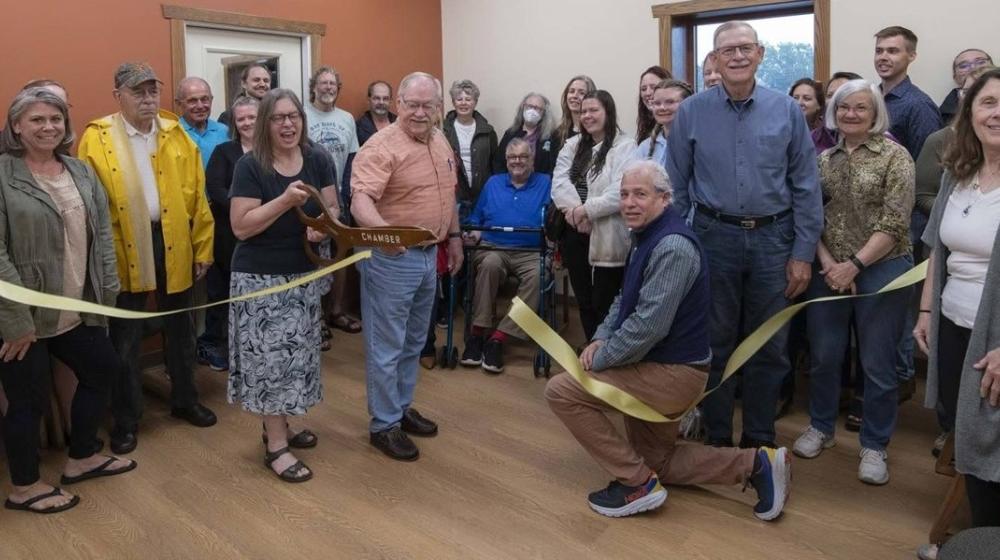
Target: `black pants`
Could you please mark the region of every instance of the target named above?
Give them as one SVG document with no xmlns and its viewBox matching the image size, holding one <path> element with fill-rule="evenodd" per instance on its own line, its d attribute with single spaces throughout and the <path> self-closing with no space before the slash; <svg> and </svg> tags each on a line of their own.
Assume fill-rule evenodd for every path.
<svg viewBox="0 0 1000 560">
<path fill-rule="evenodd" d="M 970 475 L 965 475 L 967 496 L 969 500 L 972 520 L 972 527 L 995 527 L 1000 526 L 1000 482 L 985 481 Z"/>
<path fill-rule="evenodd" d="M 591 340 L 599 326 L 606 316 L 622 285 L 624 274 L 624 267 L 592 267 L 589 262 L 589 252 L 590 236 L 568 228 L 562 243 L 562 253 L 563 263 L 568 272 L 571 285 L 578 304 L 580 318 L 587 341 Z"/>
<path fill-rule="evenodd" d="M 941 406 L 939 419 L 942 429 L 950 432 L 954 427 L 959 388 L 963 365 L 967 351 L 971 334 L 971 330 L 956 325 L 946 317 L 941 314 L 938 331 L 938 400 Z"/>
<path fill-rule="evenodd" d="M 3 422 L 3 435 L 12 483 L 19 486 L 31 485 L 39 480 L 39 423 L 49 400 L 50 378 L 50 354 L 61 360 L 74 371 L 78 381 L 71 408 L 72 433 L 70 439 L 69 457 L 76 459 L 89 458 L 97 447 L 96 435 L 99 423 L 107 405 L 108 391 L 112 381 L 121 369 L 121 363 L 105 330 L 99 327 L 81 325 L 58 336 L 38 340 L 30 346 L 24 358 L 20 361 L 0 362 L 0 380 L 9 401 L 9 407 Z"/>
<path fill-rule="evenodd" d="M 218 352 L 228 359 L 228 327 L 229 305 L 225 304 L 208 308 L 205 312 L 205 331 L 198 339 L 198 345 L 207 347 Z M 224 300 L 229 298 L 231 273 L 228 266 L 215 263 L 210 268 L 206 276 L 207 299 L 210 303 Z"/>
<path fill-rule="evenodd" d="M 142 392 L 139 359 L 140 346 L 143 332 L 141 320 L 112 319 L 110 325 L 111 338 L 124 366 L 112 388 L 112 412 L 117 432 L 135 432 L 142 414 Z M 172 382 L 171 405 L 176 408 L 187 408 L 197 403 L 198 396 L 193 377 L 195 360 L 195 330 L 191 312 L 186 312 L 163 317 L 164 352 L 166 368 Z M 173 294 L 166 294 L 166 281 L 163 237 L 161 228 L 155 223 L 152 233 L 157 288 L 154 292 L 158 309 L 164 311 L 192 306 L 192 288 Z M 118 296 L 117 307 L 132 310 L 145 310 L 148 294 L 124 292 Z"/>
</svg>

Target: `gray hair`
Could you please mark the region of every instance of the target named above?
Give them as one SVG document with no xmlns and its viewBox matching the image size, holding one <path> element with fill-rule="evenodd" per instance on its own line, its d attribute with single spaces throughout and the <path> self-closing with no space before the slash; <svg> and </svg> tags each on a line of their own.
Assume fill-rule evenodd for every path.
<svg viewBox="0 0 1000 560">
<path fill-rule="evenodd" d="M 212 94 L 210 85 L 207 81 L 200 77 L 192 76 L 184 78 L 178 82 L 177 88 L 175 92 L 175 101 L 179 102 L 183 101 L 184 90 L 189 84 L 201 82 L 208 90 L 210 95 Z"/>
<path fill-rule="evenodd" d="M 548 140 L 551 136 L 556 126 L 554 114 L 552 114 L 550 101 L 545 95 L 535 92 L 528 92 L 522 99 L 518 105 L 515 116 L 509 130 L 517 131 L 522 130 L 524 123 L 523 113 L 524 105 L 530 97 L 537 97 L 541 99 L 543 103 L 543 114 L 542 119 L 538 124 L 539 135 L 538 137 L 540 141 Z"/>
<path fill-rule="evenodd" d="M 872 127 L 868 131 L 870 135 L 882 135 L 889 129 L 890 120 L 884 99 L 878 87 L 872 82 L 863 79 L 849 80 L 837 89 L 832 99 L 828 101 L 826 112 L 826 126 L 832 130 L 838 130 L 836 121 L 837 107 L 848 97 L 856 93 L 865 92 L 869 94 L 874 114 Z"/>
<path fill-rule="evenodd" d="M 527 141 L 522 137 L 513 137 L 508 143 L 505 149 L 505 155 L 509 154 L 513 149 L 522 146 L 526 146 L 530 155 L 533 157 L 534 155 L 534 147 L 531 143 Z"/>
<path fill-rule="evenodd" d="M 16 157 L 22 157 L 26 150 L 18 134 L 13 131 L 13 124 L 20 119 L 30 106 L 36 103 L 42 103 L 52 106 L 59 110 L 63 117 L 65 132 L 64 138 L 54 150 L 56 154 L 68 155 L 75 138 L 70 121 L 67 103 L 59 97 L 44 87 L 33 87 L 21 90 L 14 98 L 7 112 L 6 124 L 0 136 L 0 154 L 8 153 Z"/>
<path fill-rule="evenodd" d="M 414 72 L 405 76 L 401 81 L 397 90 L 397 96 L 401 98 L 408 88 L 416 82 L 425 80 L 430 81 L 435 85 L 435 89 L 438 103 L 442 101 L 442 86 L 440 80 L 428 73 L 424 72 Z"/>
<path fill-rule="evenodd" d="M 652 185 L 656 191 L 667 194 L 669 199 L 672 200 L 673 192 L 669 176 L 663 166 L 654 160 L 644 159 L 632 161 L 626 165 L 623 171 L 623 177 L 631 173 L 641 173 L 650 179 Z"/>
<path fill-rule="evenodd" d="M 465 93 L 471 96 L 474 101 L 478 102 L 480 95 L 480 91 L 477 85 L 470 80 L 458 80 L 453 83 L 449 91 L 450 97 L 454 100 L 460 93 Z"/>
<path fill-rule="evenodd" d="M 754 41 L 759 42 L 757 33 L 750 23 L 740 20 L 732 20 L 724 23 L 716 29 L 713 35 L 713 47 L 717 47 L 719 35 L 725 32 L 736 29 L 748 29 L 753 33 Z"/>
</svg>

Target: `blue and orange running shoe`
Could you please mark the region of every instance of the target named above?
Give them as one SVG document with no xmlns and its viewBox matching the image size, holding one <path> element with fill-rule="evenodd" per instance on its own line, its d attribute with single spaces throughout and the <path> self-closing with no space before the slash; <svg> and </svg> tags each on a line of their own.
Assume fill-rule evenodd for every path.
<svg viewBox="0 0 1000 560">
<path fill-rule="evenodd" d="M 667 491 L 660 483 L 656 474 L 651 474 L 648 480 L 640 486 L 628 486 L 614 480 L 605 489 L 593 492 L 588 496 L 590 507 L 599 514 L 611 517 L 623 517 L 658 508 L 666 501 Z"/>
</svg>

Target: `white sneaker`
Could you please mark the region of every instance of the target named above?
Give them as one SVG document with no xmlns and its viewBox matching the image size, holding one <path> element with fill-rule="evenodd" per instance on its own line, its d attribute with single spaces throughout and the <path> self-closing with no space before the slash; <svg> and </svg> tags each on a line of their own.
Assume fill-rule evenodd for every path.
<svg viewBox="0 0 1000 560">
<path fill-rule="evenodd" d="M 937 560 L 939 548 L 937 544 L 922 544 L 917 550 L 917 558 L 920 560 Z"/>
<path fill-rule="evenodd" d="M 798 456 L 805 458 L 815 458 L 825 449 L 833 447 L 835 443 L 833 436 L 827 435 L 816 429 L 810 425 L 800 437 L 795 442 L 793 448 L 793 452 Z"/>
<path fill-rule="evenodd" d="M 860 454 L 861 459 L 859 464 L 858 477 L 862 482 L 875 485 L 885 485 L 889 480 L 889 475 L 886 463 L 887 456 L 887 452 L 868 448 L 862 448 Z"/>
</svg>

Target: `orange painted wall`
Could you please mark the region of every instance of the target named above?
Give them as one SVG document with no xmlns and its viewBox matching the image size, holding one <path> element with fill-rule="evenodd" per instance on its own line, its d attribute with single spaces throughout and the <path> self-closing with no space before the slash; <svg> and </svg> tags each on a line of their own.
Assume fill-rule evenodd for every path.
<svg viewBox="0 0 1000 560">
<path fill-rule="evenodd" d="M 118 110 L 111 94 L 114 70 L 122 61 L 133 60 L 149 61 L 167 86 L 172 82 L 169 20 L 162 17 L 161 2 L 153 0 L 29 0 L 3 2 L 3 30 L 0 34 L 0 52 L 5 53 L 0 82 L 0 118 L 6 119 L 6 111 L 14 94 L 29 80 L 47 76 L 61 81 L 69 91 L 74 127 L 78 133 L 89 120 Z M 423 70 L 442 76 L 441 1 L 435 0 L 168 0 L 169 4 L 326 24 L 327 33 L 322 40 L 322 63 L 337 67 L 344 84 L 338 105 L 355 114 L 366 109 L 366 84 L 380 78 L 395 84 L 410 71 Z M 172 92 L 161 97 L 164 107 L 172 110 Z"/>
</svg>

